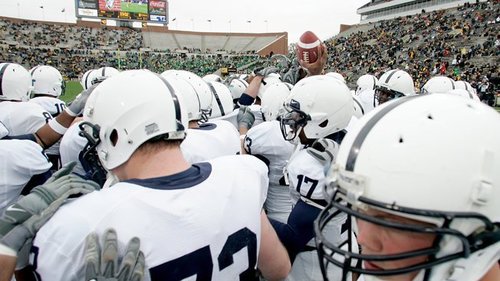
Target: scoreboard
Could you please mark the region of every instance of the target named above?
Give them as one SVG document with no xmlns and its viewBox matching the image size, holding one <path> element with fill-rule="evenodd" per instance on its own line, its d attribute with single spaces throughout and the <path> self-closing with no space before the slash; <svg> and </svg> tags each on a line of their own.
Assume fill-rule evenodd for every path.
<svg viewBox="0 0 500 281">
<path fill-rule="evenodd" d="M 168 23 L 168 0 L 76 0 L 76 13 L 78 18 L 85 17 L 91 17 L 105 19 L 110 19 L 138 21 L 146 21 L 164 23 Z"/>
</svg>

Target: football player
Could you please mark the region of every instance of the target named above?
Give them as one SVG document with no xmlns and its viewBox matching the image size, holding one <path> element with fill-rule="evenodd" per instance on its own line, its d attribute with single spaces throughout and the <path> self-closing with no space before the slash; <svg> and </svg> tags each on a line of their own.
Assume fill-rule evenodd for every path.
<svg viewBox="0 0 500 281">
<path fill-rule="evenodd" d="M 190 72 L 178 70 L 169 70 L 162 74 L 167 80 L 171 80 L 173 86 L 178 93 L 182 100 L 181 105 L 183 110 L 187 112 L 188 126 L 186 139 L 182 142 L 181 147 L 185 159 L 190 163 L 195 163 L 204 161 L 218 157 L 228 155 L 236 155 L 240 150 L 240 139 L 237 131 L 232 124 L 224 120 L 215 120 L 208 122 L 207 121 L 212 111 L 212 101 L 214 97 L 209 85 L 197 75 Z"/>
<path fill-rule="evenodd" d="M 58 98 L 64 93 L 65 87 L 65 83 L 61 74 L 57 69 L 51 66 L 43 65 L 39 65 L 30 70 L 32 81 L 32 97 L 29 101 L 40 105 L 45 110 L 51 114 L 52 118 L 57 117 L 66 107 L 66 103 Z M 53 165 L 53 169 L 56 170 L 60 167 L 60 163 L 59 142 L 58 142 L 46 150 L 46 152 Z"/>
<path fill-rule="evenodd" d="M 192 165 L 184 159 L 180 146 L 185 137 L 187 125 L 187 112 L 183 111 L 175 89 L 168 80 L 147 70 L 133 70 L 122 72 L 104 81 L 96 87 L 84 110 L 84 122 L 80 125 L 89 141 L 95 144 L 96 153 L 103 167 L 120 179 L 113 187 L 89 194 L 61 207 L 51 219 L 37 232 L 33 248 L 33 268 L 42 280 L 83 280 L 85 272 L 82 268 L 75 268 L 75 264 L 84 264 L 83 255 L 85 237 L 92 232 L 100 234 L 112 226 L 119 234 L 118 245 L 123 245 L 133 236 L 140 237 L 150 280 L 180 280 L 195 276 L 203 280 L 232 280 L 254 276 L 257 267 L 267 280 L 284 279 L 290 268 L 290 261 L 262 209 L 268 182 L 266 166 L 252 156 L 228 156 Z"/>
<path fill-rule="evenodd" d="M 51 114 L 37 104 L 28 102 L 32 88 L 31 77 L 29 73 L 23 66 L 13 63 L 0 63 L 0 120 L 9 131 L 9 135 L 13 136 L 18 135 L 30 134 L 35 132 L 52 119 Z"/>
<path fill-rule="evenodd" d="M 368 113 L 375 108 L 378 104 L 374 97 L 376 87 L 378 80 L 374 75 L 366 74 L 359 77 L 357 81 L 357 87 L 355 93 L 361 103 L 364 110 L 364 114 Z"/>
<path fill-rule="evenodd" d="M 302 79 L 293 88 L 285 103 L 285 111 L 280 118 L 282 134 L 285 139 L 297 144 L 299 149 L 292 155 L 286 168 L 286 177 L 290 184 L 290 190 L 295 204 L 289 216 L 287 224 L 272 221 L 275 228 L 281 240 L 290 252 L 292 257 L 296 255 L 288 280 L 321 280 L 322 276 L 314 246 L 314 235 L 313 222 L 322 209 L 326 206 L 327 202 L 322 190 L 325 184 L 326 174 L 337 152 L 339 144 L 329 138 L 346 127 L 352 118 L 354 111 L 353 100 L 350 92 L 346 85 L 337 79 L 324 75 L 318 75 Z M 339 218 L 330 230 L 333 236 L 339 238 L 347 235 L 342 226 L 345 222 L 346 216 Z M 328 274 L 339 278 L 341 271 L 330 268 Z"/>
<path fill-rule="evenodd" d="M 374 96 L 375 100 L 374 102 L 378 105 L 382 104 L 390 100 L 405 96 L 415 95 L 415 88 L 413 80 L 411 76 L 405 71 L 397 69 L 393 69 L 386 72 L 381 76 L 377 83 Z"/>
<path fill-rule="evenodd" d="M 66 106 L 66 103 L 58 98 L 65 92 L 65 83 L 61 74 L 57 69 L 51 66 L 43 65 L 39 65 L 30 70 L 33 88 L 31 93 L 33 97 L 29 100 L 40 105 L 54 117 L 58 116 L 63 111 Z"/>
<path fill-rule="evenodd" d="M 498 263 L 500 256 L 500 168 L 500 131 L 490 129 L 500 126 L 500 115 L 494 110 L 479 102 L 452 95 L 425 95 L 401 98 L 387 103 L 375 109 L 368 118 L 362 120 L 356 130 L 349 132 L 341 145 L 336 162 L 330 171 L 327 192 L 330 197 L 328 207 L 323 210 L 315 224 L 317 246 L 323 273 L 326 268 L 336 267 L 343 272 L 343 279 L 333 279 L 325 275 L 325 280 L 345 280 L 349 273 L 359 273 L 364 280 L 438 281 L 447 280 L 489 281 L 500 280 L 500 269 Z M 324 232 L 340 214 L 348 215 L 348 233 L 354 232 L 361 249 L 359 254 L 355 248 L 347 249 L 343 247 L 353 236 L 341 239 Z M 463 138 L 465 132 L 475 132 Z M 349 257 L 341 262 L 337 257 Z"/>
<path fill-rule="evenodd" d="M 266 122 L 251 127 L 244 136 L 242 153 L 254 155 L 265 163 L 269 169 L 269 186 L 266 200 L 264 206 L 268 217 L 283 223 L 286 223 L 293 204 L 288 186 L 284 181 L 283 170 L 295 147 L 289 142 L 284 140 L 281 133 L 279 121 L 276 120 L 282 107 L 283 103 L 291 91 L 286 84 L 281 82 L 270 86 L 265 92 L 261 94 L 261 107 L 263 118 Z"/>
</svg>

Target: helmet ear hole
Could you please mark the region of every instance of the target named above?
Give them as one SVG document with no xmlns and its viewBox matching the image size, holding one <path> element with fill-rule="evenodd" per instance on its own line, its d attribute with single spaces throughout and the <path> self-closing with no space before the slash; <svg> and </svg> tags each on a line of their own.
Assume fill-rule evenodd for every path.
<svg viewBox="0 0 500 281">
<path fill-rule="evenodd" d="M 319 127 L 324 128 L 328 125 L 328 119 L 324 121 L 320 124 L 319 123 Z"/>
<path fill-rule="evenodd" d="M 113 147 L 117 145 L 116 144 L 118 140 L 118 134 L 116 129 L 113 129 L 113 130 L 110 135 L 109 138 L 110 139 L 110 143 L 111 143 Z"/>
</svg>

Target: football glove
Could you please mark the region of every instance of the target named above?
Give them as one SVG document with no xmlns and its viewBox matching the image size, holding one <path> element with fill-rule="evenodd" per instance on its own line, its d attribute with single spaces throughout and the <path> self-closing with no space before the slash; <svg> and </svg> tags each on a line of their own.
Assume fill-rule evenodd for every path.
<svg viewBox="0 0 500 281">
<path fill-rule="evenodd" d="M 85 281 L 140 281 L 144 279 L 145 263 L 145 259 L 144 255 L 140 249 L 140 238 L 134 237 L 129 241 L 124 255 L 120 265 L 118 265 L 118 248 L 117 235 L 115 229 L 108 229 L 104 234 L 103 239 L 103 248 L 101 249 L 96 233 L 92 233 L 87 236 L 85 247 Z"/>
<path fill-rule="evenodd" d="M 335 141 L 328 139 L 324 138 L 320 138 L 315 141 L 311 146 L 306 149 L 307 152 L 317 160 L 325 167 L 330 167 L 338 152 L 339 146 Z"/>
<path fill-rule="evenodd" d="M 238 127 L 243 127 L 247 129 L 250 129 L 253 125 L 255 121 L 255 117 L 250 108 L 251 107 L 245 106 L 241 106 L 237 115 L 237 119 Z"/>
<path fill-rule="evenodd" d="M 66 111 L 68 114 L 74 117 L 78 116 L 82 113 L 85 106 L 87 100 L 90 95 L 97 86 L 99 84 L 93 84 L 92 86 L 87 89 L 82 91 L 81 93 L 77 95 L 75 99 L 67 106 Z"/>
<path fill-rule="evenodd" d="M 275 67 L 269 66 L 271 67 L 259 68 L 255 69 L 253 72 L 254 75 L 256 76 L 260 76 L 265 77 L 269 75 L 270 74 L 275 73 L 279 73 L 280 71 L 280 69 Z"/>
<path fill-rule="evenodd" d="M 100 187 L 95 183 L 81 178 L 75 175 L 70 174 L 76 163 L 72 162 L 64 166 L 58 171 L 42 185 L 36 187 L 27 195 L 21 198 L 15 203 L 7 208 L 0 220 L 0 243 L 5 254 L 13 255 L 17 255 L 17 262 L 16 269 L 23 269 L 28 263 L 28 258 L 32 243 L 32 240 L 36 233 L 52 216 L 68 197 L 90 193 Z"/>
</svg>

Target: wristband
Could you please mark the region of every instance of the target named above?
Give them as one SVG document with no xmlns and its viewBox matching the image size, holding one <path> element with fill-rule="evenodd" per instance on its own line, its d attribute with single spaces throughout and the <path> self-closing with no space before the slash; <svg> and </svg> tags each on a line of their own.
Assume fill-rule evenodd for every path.
<svg viewBox="0 0 500 281">
<path fill-rule="evenodd" d="M 238 101 L 238 104 L 241 106 L 248 106 L 253 104 L 255 100 L 255 98 L 245 93 L 243 93 L 240 97 Z"/>
<path fill-rule="evenodd" d="M 77 117 L 79 115 L 73 112 L 67 107 L 65 110 L 65 112 L 69 115 L 73 117 Z"/>
<path fill-rule="evenodd" d="M 0 244 L 0 255 L 4 255 L 8 256 L 17 257 L 17 252 L 11 248 L 2 244 Z"/>
<path fill-rule="evenodd" d="M 67 128 L 61 125 L 56 119 L 53 119 L 49 121 L 48 125 L 57 133 L 61 135 L 65 135 L 64 134 L 67 130 Z"/>
</svg>

